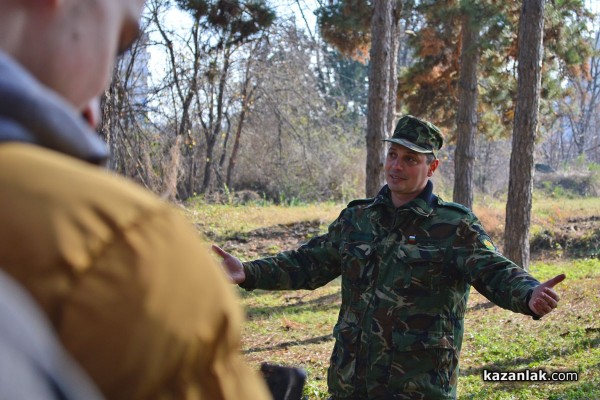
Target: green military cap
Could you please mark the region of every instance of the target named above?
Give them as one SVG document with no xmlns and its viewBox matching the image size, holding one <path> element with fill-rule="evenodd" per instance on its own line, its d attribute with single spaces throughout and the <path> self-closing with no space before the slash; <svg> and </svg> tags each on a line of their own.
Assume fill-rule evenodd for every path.
<svg viewBox="0 0 600 400">
<path fill-rule="evenodd" d="M 429 122 L 420 119 L 410 115 L 404 115 L 398 122 L 391 138 L 382 140 L 398 144 L 420 153 L 429 153 L 433 154 L 443 146 L 443 138 L 440 129 Z"/>
</svg>

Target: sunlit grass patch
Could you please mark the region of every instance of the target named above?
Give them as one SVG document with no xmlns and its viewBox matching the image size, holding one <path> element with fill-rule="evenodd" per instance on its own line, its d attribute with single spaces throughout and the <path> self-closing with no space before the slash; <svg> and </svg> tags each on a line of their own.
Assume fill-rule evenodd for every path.
<svg viewBox="0 0 600 400">
<path fill-rule="evenodd" d="M 481 306 L 488 304 L 487 299 L 473 291 L 469 304 L 470 308 L 465 321 L 465 334 L 461 359 L 461 375 L 458 388 L 459 398 L 475 399 L 600 399 L 600 320 L 600 260 L 577 260 L 569 263 L 565 262 L 556 264 L 535 263 L 530 270 L 536 277 L 543 281 L 563 272 L 567 273 L 567 279 L 555 288 L 562 298 L 558 310 L 539 321 L 493 306 L 487 307 Z M 526 369 L 541 369 L 551 372 L 574 371 L 579 374 L 578 382 L 506 382 L 500 383 L 484 382 L 482 378 L 483 369 L 505 371 L 519 371 Z"/>
<path fill-rule="evenodd" d="M 332 222 L 339 214 L 345 205 L 330 203 L 307 204 L 298 206 L 286 206 L 269 204 L 265 205 L 250 205 L 244 206 L 213 204 L 198 203 L 186 208 L 186 215 L 204 233 L 222 237 L 234 234 L 243 234 L 261 228 L 277 225 L 317 219 L 322 221 L 325 226 Z"/>
</svg>

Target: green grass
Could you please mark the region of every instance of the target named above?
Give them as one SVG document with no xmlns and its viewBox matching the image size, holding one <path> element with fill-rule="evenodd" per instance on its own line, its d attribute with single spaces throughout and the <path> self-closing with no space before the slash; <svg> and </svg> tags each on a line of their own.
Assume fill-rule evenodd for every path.
<svg viewBox="0 0 600 400">
<path fill-rule="evenodd" d="M 465 327 L 466 332 L 461 361 L 462 374 L 459 383 L 459 398 L 520 399 L 545 399 L 549 398 L 580 399 L 600 399 L 600 373 L 599 369 L 600 357 L 600 338 L 597 318 L 600 311 L 600 303 L 597 296 L 599 279 L 597 272 L 593 278 L 572 279 L 566 282 L 564 287 L 557 289 L 564 296 L 559 310 L 538 322 L 500 309 L 493 309 L 484 314 L 474 313 L 467 315 Z M 482 381 L 482 372 L 483 368 L 507 371 L 517 371 L 527 368 L 551 371 L 575 371 L 579 373 L 579 381 L 566 383 L 491 383 Z M 600 262 L 595 266 L 600 271 Z M 554 274 L 561 271 L 548 271 Z"/>
</svg>

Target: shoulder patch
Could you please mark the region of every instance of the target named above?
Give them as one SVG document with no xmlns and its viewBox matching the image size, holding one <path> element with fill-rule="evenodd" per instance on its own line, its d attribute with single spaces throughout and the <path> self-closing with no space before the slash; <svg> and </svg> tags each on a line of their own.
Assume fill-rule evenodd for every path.
<svg viewBox="0 0 600 400">
<path fill-rule="evenodd" d="M 480 242 L 482 244 L 489 250 L 496 252 L 497 252 L 497 249 L 489 237 L 490 236 L 488 236 L 484 234 L 480 234 L 478 237 L 478 239 Z"/>
</svg>

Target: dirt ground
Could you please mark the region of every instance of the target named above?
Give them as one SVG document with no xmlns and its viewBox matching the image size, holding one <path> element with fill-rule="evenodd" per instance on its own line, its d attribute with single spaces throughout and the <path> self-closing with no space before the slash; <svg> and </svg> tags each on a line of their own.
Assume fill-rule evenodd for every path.
<svg viewBox="0 0 600 400">
<path fill-rule="evenodd" d="M 244 255 L 244 259 L 250 260 L 256 258 L 286 250 L 291 250 L 296 248 L 301 244 L 306 242 L 311 238 L 319 234 L 321 221 L 317 220 L 305 221 L 284 225 L 277 225 L 258 229 L 245 234 L 228 237 L 223 240 L 225 248 L 233 252 L 237 252 Z"/>
<path fill-rule="evenodd" d="M 576 258 L 589 257 L 596 257 L 600 258 L 600 216 L 588 216 L 590 217 L 569 219 L 565 222 L 554 226 L 545 226 L 543 231 L 531 239 L 531 251 L 532 259 L 553 259 L 563 257 L 572 257 Z"/>
</svg>

